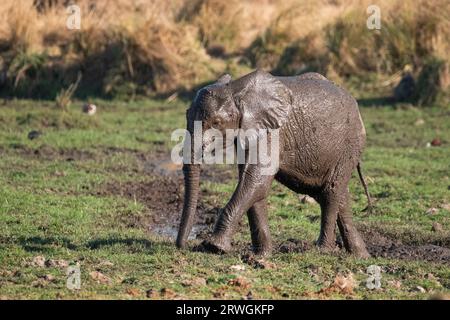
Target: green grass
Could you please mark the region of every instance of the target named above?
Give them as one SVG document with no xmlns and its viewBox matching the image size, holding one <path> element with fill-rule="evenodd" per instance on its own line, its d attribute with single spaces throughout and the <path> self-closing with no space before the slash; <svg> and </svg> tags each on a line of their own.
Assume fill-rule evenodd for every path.
<svg viewBox="0 0 450 320">
<path fill-rule="evenodd" d="M 344 254 L 322 254 L 313 249 L 303 253 L 275 253 L 269 260 L 276 268 L 258 269 L 243 262 L 239 251 L 221 256 L 176 249 L 172 241 L 150 233 L 146 225 L 132 222 L 141 219 L 146 220 L 152 212 L 142 202 L 117 195 L 97 194 L 98 188 L 107 183 L 150 181 L 155 178 L 151 171 L 142 170 L 134 152 L 149 154 L 162 150 L 170 151 L 170 133 L 176 128 L 184 128 L 185 102 L 146 101 L 130 102 L 95 101 L 99 111 L 92 118 L 80 112 L 81 103 L 75 103 L 65 112 L 52 107 L 52 103 L 43 101 L 14 100 L 5 102 L 0 110 L 0 298 L 40 299 L 101 298 L 137 299 L 146 298 L 146 290 L 154 289 L 154 298 L 240 298 L 251 292 L 254 298 L 325 299 L 399 299 L 426 298 L 435 292 L 450 293 L 450 266 L 440 263 L 379 258 L 360 260 Z M 357 223 L 413 245 L 448 240 L 450 227 L 449 211 L 440 206 L 449 203 L 450 110 L 440 108 L 421 109 L 388 106 L 361 108 L 368 134 L 368 143 L 363 166 L 371 192 L 377 200 L 374 212 L 370 215 L 361 212 L 367 203 L 356 176 L 350 186 L 353 197 L 352 207 Z M 310 218 L 319 216 L 320 211 L 317 205 L 300 203 L 296 195 L 275 182 L 270 198 L 270 228 L 276 245 L 290 238 L 312 241 L 318 236 L 319 221 Z M 66 288 L 65 268 L 33 266 L 30 262 L 37 256 L 81 264 L 81 290 L 73 291 Z M 351 295 L 336 291 L 318 292 L 333 283 L 336 275 L 351 273 L 360 283 Z M 205 197 L 216 197 L 222 205 L 230 196 L 236 182 L 216 183 L 204 181 L 201 187 L 212 191 Z M 365 287 L 366 268 L 373 263 L 383 268 L 382 290 L 370 290 Z M 239 248 L 250 242 L 246 223 L 234 239 Z M 89 274 L 93 271 L 99 271 L 110 279 L 107 283 L 97 283 Z M 235 286 L 229 281 L 239 276 L 243 277 L 249 285 Z M 43 134 L 33 141 L 26 136 L 30 130 L 39 130 Z M 439 222 L 444 230 L 440 233 L 431 231 L 433 222 Z M 443 143 L 438 147 L 426 147 L 437 136 Z M 229 268 L 234 265 L 244 265 L 246 270 L 236 272 Z M 206 284 L 189 285 L 196 278 L 206 279 Z M 42 280 L 45 275 L 54 275 L 54 281 Z M 424 213 L 430 208 L 438 208 L 434 214 Z M 418 292 L 417 286 L 423 287 L 427 292 Z M 164 288 L 168 289 L 165 295 L 159 292 Z M 423 124 L 417 124 L 417 119 L 423 119 Z M 401 287 L 393 285 L 398 280 Z M 35 156 L 35 150 L 43 156 Z"/>
</svg>

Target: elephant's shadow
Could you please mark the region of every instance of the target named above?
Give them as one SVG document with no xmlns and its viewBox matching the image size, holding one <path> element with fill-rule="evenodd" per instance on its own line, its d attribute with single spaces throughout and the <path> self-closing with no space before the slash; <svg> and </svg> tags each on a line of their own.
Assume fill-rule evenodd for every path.
<svg viewBox="0 0 450 320">
<path fill-rule="evenodd" d="M 171 243 L 151 241 L 145 238 L 131 237 L 122 238 L 111 236 L 112 237 L 96 238 L 83 243 L 77 244 L 70 239 L 65 237 L 61 238 L 34 236 L 32 237 L 21 237 L 16 241 L 26 252 L 35 252 L 51 254 L 59 247 L 65 248 L 71 250 L 82 250 L 85 248 L 92 250 L 100 250 L 109 247 L 120 246 L 125 248 L 125 250 L 137 253 L 139 252 L 147 254 L 153 254 L 158 251 L 167 249 L 162 247 L 172 247 Z"/>
</svg>

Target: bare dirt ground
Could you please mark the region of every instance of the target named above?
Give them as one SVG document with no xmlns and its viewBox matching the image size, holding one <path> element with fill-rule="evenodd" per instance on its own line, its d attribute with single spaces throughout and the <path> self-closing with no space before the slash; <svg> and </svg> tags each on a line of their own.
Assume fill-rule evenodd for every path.
<svg viewBox="0 0 450 320">
<path fill-rule="evenodd" d="M 397 239 L 394 239 L 374 230 L 367 230 L 362 230 L 363 239 L 364 238 L 370 254 L 375 257 L 380 257 L 410 260 L 423 260 L 433 262 L 450 263 L 450 249 L 448 245 L 448 240 L 441 245 L 430 243 L 421 243 L 413 245 L 401 243 L 403 242 Z"/>
</svg>

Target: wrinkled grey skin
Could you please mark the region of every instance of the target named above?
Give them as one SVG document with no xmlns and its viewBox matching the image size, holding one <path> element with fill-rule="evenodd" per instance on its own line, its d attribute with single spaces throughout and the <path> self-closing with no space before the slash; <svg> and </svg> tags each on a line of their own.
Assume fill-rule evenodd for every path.
<svg viewBox="0 0 450 320">
<path fill-rule="evenodd" d="M 263 71 L 258 70 L 232 82 L 230 75 L 222 76 L 216 83 L 200 90 L 187 113 L 187 128 L 192 133 L 194 120 L 203 120 L 203 131 L 212 127 L 223 131 L 227 128 L 257 129 L 261 128 L 280 129 L 280 147 L 279 170 L 274 176 L 261 175 L 261 166 L 257 164 L 239 164 L 239 183 L 231 198 L 220 214 L 212 234 L 202 245 L 205 250 L 222 254 L 230 250 L 233 233 L 244 213 L 248 216 L 253 247 L 255 254 L 268 255 L 272 248 L 267 219 L 267 199 L 273 178 L 293 191 L 313 197 L 321 205 L 321 229 L 317 244 L 319 248 L 325 251 L 333 250 L 337 244 L 335 231 L 337 222 L 346 250 L 360 257 L 369 257 L 364 243 L 352 221 L 352 216 L 348 207 L 349 199 L 348 184 L 353 171 L 357 166 L 362 180 L 359 163 L 365 142 L 366 134 L 355 98 L 316 72 L 293 77 L 276 77 Z M 194 164 L 184 164 L 183 169 L 185 177 L 185 201 L 177 241 L 177 247 L 184 247 L 192 227 L 197 204 L 199 187 L 200 165 Z"/>
</svg>

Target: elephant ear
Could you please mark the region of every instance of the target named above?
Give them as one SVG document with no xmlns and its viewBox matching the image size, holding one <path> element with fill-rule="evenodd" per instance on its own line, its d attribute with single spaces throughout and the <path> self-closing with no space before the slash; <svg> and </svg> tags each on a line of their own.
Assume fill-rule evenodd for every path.
<svg viewBox="0 0 450 320">
<path fill-rule="evenodd" d="M 239 109 L 241 114 L 241 123 L 240 127 L 245 130 L 250 129 L 279 129 L 286 121 L 290 112 L 292 104 L 292 91 L 274 76 L 261 70 L 258 70 L 242 78 L 233 82 L 235 102 Z"/>
</svg>

